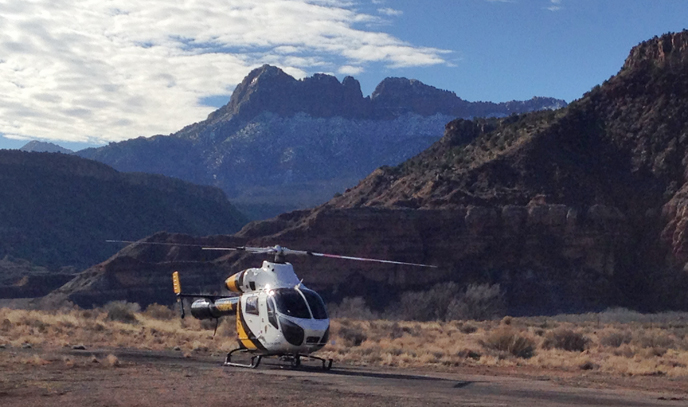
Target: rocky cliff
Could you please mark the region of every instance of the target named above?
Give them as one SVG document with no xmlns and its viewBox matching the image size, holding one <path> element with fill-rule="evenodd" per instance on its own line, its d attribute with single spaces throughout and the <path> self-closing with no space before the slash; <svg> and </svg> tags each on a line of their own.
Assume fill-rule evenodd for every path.
<svg viewBox="0 0 688 407">
<path fill-rule="evenodd" d="M 457 117 L 490 116 L 505 116 L 515 112 L 558 108 L 565 105 L 564 101 L 548 98 L 536 98 L 525 102 L 493 103 L 464 101 L 451 92 L 440 90 L 417 81 L 404 78 L 384 79 L 370 97 L 363 97 L 358 81 L 348 76 L 341 82 L 333 76 L 321 74 L 297 80 L 276 67 L 266 65 L 252 71 L 235 89 L 228 104 L 209 115 L 207 120 L 188 126 L 173 135 L 134 139 L 100 148 L 79 151 L 80 156 L 101 161 L 119 170 L 157 173 L 222 188 L 232 201 L 244 207 L 269 207 L 256 213 L 257 217 L 273 216 L 284 211 L 312 206 L 322 203 L 351 186 L 381 165 L 395 165 L 420 152 L 441 137 L 444 124 Z"/>
</svg>

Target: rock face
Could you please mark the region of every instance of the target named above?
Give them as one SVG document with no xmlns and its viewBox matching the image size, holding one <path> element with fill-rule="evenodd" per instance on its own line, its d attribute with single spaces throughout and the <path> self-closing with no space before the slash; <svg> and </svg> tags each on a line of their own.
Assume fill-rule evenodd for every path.
<svg viewBox="0 0 688 407">
<path fill-rule="evenodd" d="M 272 216 L 296 208 L 303 208 L 322 203 L 351 186 L 381 165 L 395 165 L 419 153 L 441 137 L 444 124 L 457 117 L 488 116 L 505 116 L 515 112 L 558 108 L 566 105 L 564 101 L 549 98 L 537 98 L 524 102 L 493 103 L 464 101 L 451 92 L 440 90 L 417 81 L 404 78 L 387 78 L 379 85 L 371 97 L 363 97 L 358 81 L 348 76 L 340 83 L 334 76 L 318 74 L 299 81 L 275 67 L 266 65 L 252 71 L 235 89 L 228 104 L 209 115 L 207 120 L 189 126 L 172 135 L 136 139 L 78 152 L 80 156 L 101 161 L 121 171 L 136 171 L 162 174 L 222 188 L 231 200 L 244 208 L 262 206 L 267 209 L 255 213 L 256 217 Z"/>
<path fill-rule="evenodd" d="M 281 245 L 298 249 L 435 264 L 440 268 L 432 271 L 392 266 L 337 262 L 330 259 L 293 259 L 305 284 L 322 291 L 329 300 L 362 295 L 375 306 L 391 303 L 402 290 L 425 288 L 442 281 L 499 283 L 506 292 L 510 313 L 547 313 L 604 309 L 610 306 L 625 306 L 643 310 L 688 309 L 688 126 L 688 51 L 685 46 L 688 31 L 656 38 L 634 48 L 620 73 L 564 109 L 489 119 L 455 120 L 446 125 L 445 135 L 426 151 L 396 167 L 381 167 L 344 194 L 315 209 L 283 214 L 271 220 L 251 223 L 234 236 L 201 241 L 209 245 Z M 224 277 L 242 268 L 261 263 L 259 259 L 232 255 L 206 259 L 188 249 L 128 248 L 72 282 L 60 294 L 88 302 L 108 293 L 140 291 L 139 277 L 169 287 L 169 274 L 175 268 L 197 288 L 216 290 Z M 156 240 L 198 241 L 189 237 L 155 235 Z M 164 288 L 157 300 L 171 299 Z"/>
</svg>

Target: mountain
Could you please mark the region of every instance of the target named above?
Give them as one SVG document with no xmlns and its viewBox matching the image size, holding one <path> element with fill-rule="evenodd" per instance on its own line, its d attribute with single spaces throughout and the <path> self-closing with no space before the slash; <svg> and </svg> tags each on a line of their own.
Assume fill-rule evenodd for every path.
<svg viewBox="0 0 688 407">
<path fill-rule="evenodd" d="M 474 282 L 500 283 L 512 314 L 535 314 L 595 310 L 620 305 L 647 311 L 688 308 L 688 182 L 688 31 L 654 38 L 635 47 L 618 74 L 561 110 L 512 115 L 505 118 L 458 120 L 447 123 L 444 136 L 424 152 L 398 166 L 379 168 L 353 188 L 317 208 L 284 214 L 270 220 L 250 223 L 235 235 L 202 240 L 184 235 L 154 235 L 150 241 L 259 246 L 279 244 L 290 248 L 439 265 L 439 270 L 427 270 L 324 259 L 292 259 L 305 284 L 322 291 L 329 301 L 348 296 L 364 296 L 369 303 L 379 306 L 390 304 L 402 291 L 423 289 L 450 279 L 463 285 Z M 169 272 L 178 269 L 193 288 L 217 290 L 226 275 L 261 261 L 234 253 L 221 257 L 204 257 L 196 249 L 137 246 L 128 248 L 62 288 L 58 294 L 82 303 L 135 290 L 142 300 L 171 301 L 169 294 L 155 292 L 153 284 L 169 284 Z M 150 285 L 132 284 L 123 279 L 108 287 L 113 275 L 137 277 Z"/>
<path fill-rule="evenodd" d="M 52 153 L 73 154 L 73 151 L 62 147 L 54 143 L 44 142 L 34 140 L 29 142 L 19 149 L 20 151 L 33 152 L 47 152 Z"/>
<path fill-rule="evenodd" d="M 321 204 L 356 183 L 379 166 L 397 164 L 425 149 L 441 137 L 444 124 L 457 117 L 490 116 L 506 116 L 516 112 L 558 108 L 566 105 L 564 101 L 548 98 L 536 98 L 523 102 L 493 103 L 464 101 L 453 93 L 404 78 L 387 78 L 380 83 L 370 97 L 363 97 L 359 82 L 350 76 L 340 82 L 333 76 L 321 74 L 297 80 L 276 67 L 266 65 L 252 71 L 235 89 L 228 104 L 209 115 L 206 120 L 189 126 L 172 135 L 133 139 L 95 149 L 81 150 L 78 155 L 108 164 L 119 170 L 164 174 L 197 183 L 221 187 L 235 204 L 254 212 L 255 217 L 268 217 L 290 210 Z"/>
<path fill-rule="evenodd" d="M 0 150 L 0 258 L 9 255 L 19 259 L 27 259 L 39 266 L 55 269 L 65 266 L 83 268 L 102 261 L 118 251 L 120 246 L 106 243 L 105 239 L 137 239 L 162 230 L 203 235 L 236 232 L 245 222 L 243 216 L 231 205 L 222 191 L 214 187 L 194 185 L 180 180 L 157 175 L 119 172 L 101 163 L 71 155 L 48 153 L 31 153 L 15 150 Z"/>
</svg>

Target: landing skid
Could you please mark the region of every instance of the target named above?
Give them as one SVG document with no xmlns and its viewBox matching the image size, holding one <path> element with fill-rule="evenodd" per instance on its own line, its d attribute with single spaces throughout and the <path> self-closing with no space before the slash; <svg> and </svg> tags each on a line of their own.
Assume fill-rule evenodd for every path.
<svg viewBox="0 0 688 407">
<path fill-rule="evenodd" d="M 246 364 L 234 362 L 231 361 L 231 357 L 233 353 L 237 352 L 246 353 L 249 351 L 243 348 L 238 348 L 229 352 L 227 355 L 223 366 L 228 366 L 248 368 L 256 368 L 260 363 L 263 355 L 257 355 L 251 356 L 251 364 Z"/>
<path fill-rule="evenodd" d="M 289 368 L 296 369 L 301 366 L 301 359 L 303 358 L 321 361 L 323 370 L 328 372 L 331 368 L 333 363 L 333 359 L 326 359 L 315 356 L 307 355 L 282 355 L 278 357 L 280 361 L 289 363 Z M 249 351 L 243 348 L 238 348 L 229 352 L 227 355 L 223 366 L 227 366 L 247 368 L 254 368 L 258 367 L 264 355 L 255 355 L 251 356 L 251 361 L 249 364 L 243 363 L 232 362 L 231 358 L 235 352 L 244 353 L 248 353 Z"/>
<path fill-rule="evenodd" d="M 280 361 L 289 362 L 292 369 L 300 368 L 301 364 L 301 358 L 317 360 L 321 361 L 323 370 L 328 371 L 332 368 L 333 359 L 326 359 L 315 356 L 305 355 L 284 355 L 280 357 Z"/>
</svg>

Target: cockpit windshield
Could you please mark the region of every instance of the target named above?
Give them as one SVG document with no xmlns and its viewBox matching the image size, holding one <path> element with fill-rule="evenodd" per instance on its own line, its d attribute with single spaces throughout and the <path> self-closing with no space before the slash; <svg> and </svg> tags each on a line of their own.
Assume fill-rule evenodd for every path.
<svg viewBox="0 0 688 407">
<path fill-rule="evenodd" d="M 327 314 L 325 306 L 320 296 L 315 292 L 309 289 L 301 288 L 300 290 L 305 297 L 312 312 L 314 319 L 327 319 Z"/>
<path fill-rule="evenodd" d="M 273 297 L 275 301 L 277 309 L 281 314 L 297 318 L 310 319 L 311 317 L 308 307 L 301 294 L 296 290 L 292 288 L 281 288 L 279 289 L 275 289 Z"/>
</svg>

